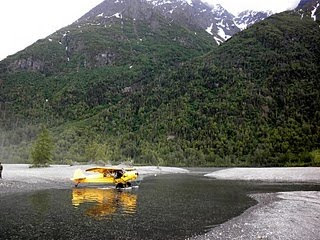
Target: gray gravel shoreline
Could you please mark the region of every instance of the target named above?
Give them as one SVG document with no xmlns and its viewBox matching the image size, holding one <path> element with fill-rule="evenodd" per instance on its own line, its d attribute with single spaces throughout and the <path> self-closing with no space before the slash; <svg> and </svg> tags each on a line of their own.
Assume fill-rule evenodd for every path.
<svg viewBox="0 0 320 240">
<path fill-rule="evenodd" d="M 278 240 L 282 239 L 295 240 L 316 240 L 320 239 L 320 233 L 319 229 L 320 221 L 320 192 L 311 191 L 307 192 L 285 192 L 275 193 L 255 194 L 249 195 L 253 198 L 258 201 L 258 204 L 250 208 L 240 215 L 214 228 L 205 234 L 191 239 L 195 240 L 213 239 L 230 240 L 250 240 L 259 239 Z"/>
<path fill-rule="evenodd" d="M 284 192 L 255 194 L 249 195 L 259 203 L 252 207 L 242 214 L 214 228 L 207 233 L 203 235 L 191 238 L 195 240 L 213 239 L 230 240 L 253 240 L 257 239 L 280 240 L 284 239 L 293 240 L 320 240 L 320 232 L 318 229 L 320 225 L 320 192 L 316 191 L 298 191 L 294 192 Z M 213 172 L 205 175 L 211 178 L 223 180 L 244 181 L 283 182 L 295 184 L 300 183 L 320 184 L 320 168 L 311 167 L 309 168 L 231 168 Z"/>
<path fill-rule="evenodd" d="M 305 167 L 307 168 L 299 167 L 295 168 L 230 168 L 217 171 L 207 174 L 205 176 L 217 179 L 226 180 L 237 180 L 254 181 L 277 182 L 291 182 L 320 183 L 320 167 Z"/>
</svg>

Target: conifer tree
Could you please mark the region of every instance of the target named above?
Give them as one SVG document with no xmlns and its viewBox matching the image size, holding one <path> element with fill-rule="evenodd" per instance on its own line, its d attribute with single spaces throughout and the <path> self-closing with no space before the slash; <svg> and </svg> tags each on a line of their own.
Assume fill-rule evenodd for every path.
<svg viewBox="0 0 320 240">
<path fill-rule="evenodd" d="M 52 160 L 54 146 L 51 135 L 46 127 L 42 127 L 41 131 L 32 147 L 31 154 L 31 158 L 33 165 L 34 166 L 38 167 L 45 166 Z"/>
</svg>

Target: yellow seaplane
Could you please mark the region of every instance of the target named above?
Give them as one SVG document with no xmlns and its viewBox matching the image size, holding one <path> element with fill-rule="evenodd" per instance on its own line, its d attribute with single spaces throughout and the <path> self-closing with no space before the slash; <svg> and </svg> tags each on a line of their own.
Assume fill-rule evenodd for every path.
<svg viewBox="0 0 320 240">
<path fill-rule="evenodd" d="M 75 183 L 75 187 L 76 187 L 81 183 L 104 183 L 115 184 L 117 189 L 123 188 L 127 188 L 132 186 L 131 182 L 137 179 L 139 174 L 138 173 L 135 168 L 129 168 L 109 167 L 96 167 L 92 168 L 86 169 L 86 172 L 92 172 L 96 174 L 90 175 L 85 175 L 82 171 L 81 169 L 77 169 L 74 173 L 74 177 L 70 179 Z"/>
</svg>

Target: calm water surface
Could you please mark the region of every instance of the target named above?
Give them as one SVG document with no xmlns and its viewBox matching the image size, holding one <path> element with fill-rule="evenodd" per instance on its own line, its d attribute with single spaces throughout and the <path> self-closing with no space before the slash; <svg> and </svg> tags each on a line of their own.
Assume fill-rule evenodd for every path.
<svg viewBox="0 0 320 240">
<path fill-rule="evenodd" d="M 145 178 L 139 188 L 121 192 L 111 188 L 83 187 L 61 190 L 48 190 L 8 196 L 0 198 L 0 239 L 184 239 L 193 235 L 202 234 L 214 226 L 240 214 L 256 202 L 247 196 L 248 193 L 284 191 L 311 190 L 320 190 L 320 185 L 296 185 L 252 183 L 229 181 L 219 181 L 193 175 L 171 175 Z"/>
</svg>

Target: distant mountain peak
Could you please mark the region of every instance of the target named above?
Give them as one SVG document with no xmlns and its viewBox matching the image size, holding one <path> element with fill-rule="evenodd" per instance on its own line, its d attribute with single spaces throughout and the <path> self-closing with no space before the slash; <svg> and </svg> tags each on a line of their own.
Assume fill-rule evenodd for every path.
<svg viewBox="0 0 320 240">
<path fill-rule="evenodd" d="M 202 30 L 208 32 L 218 44 L 225 41 L 240 30 L 235 24 L 233 20 L 234 16 L 225 9 L 219 4 L 208 4 L 200 0 L 115 0 L 105 0 L 78 20 L 78 22 L 92 22 L 95 24 L 106 24 L 116 18 L 129 19 L 148 21 L 152 18 L 152 14 L 158 14 L 168 19 L 176 24 L 184 26 L 195 33 Z"/>
<path fill-rule="evenodd" d="M 272 15 L 273 14 L 272 11 L 258 11 L 250 10 L 246 10 L 242 12 L 239 15 L 233 19 L 238 28 L 242 30 L 243 30 L 256 23 Z"/>
<path fill-rule="evenodd" d="M 229 39 L 236 33 L 246 28 L 251 25 L 268 17 L 272 14 L 270 11 L 264 12 L 260 12 L 248 10 L 241 13 L 237 16 L 235 16 L 217 2 L 212 3 L 208 3 L 203 0 L 105 0 L 82 17 L 78 21 L 92 22 L 95 24 L 108 24 L 109 21 L 113 21 L 115 18 L 124 19 L 145 20 L 150 21 L 153 14 L 158 14 L 168 19 L 176 24 L 185 26 L 190 30 L 196 33 L 201 29 L 211 35 L 215 42 L 219 45 Z"/>
</svg>

